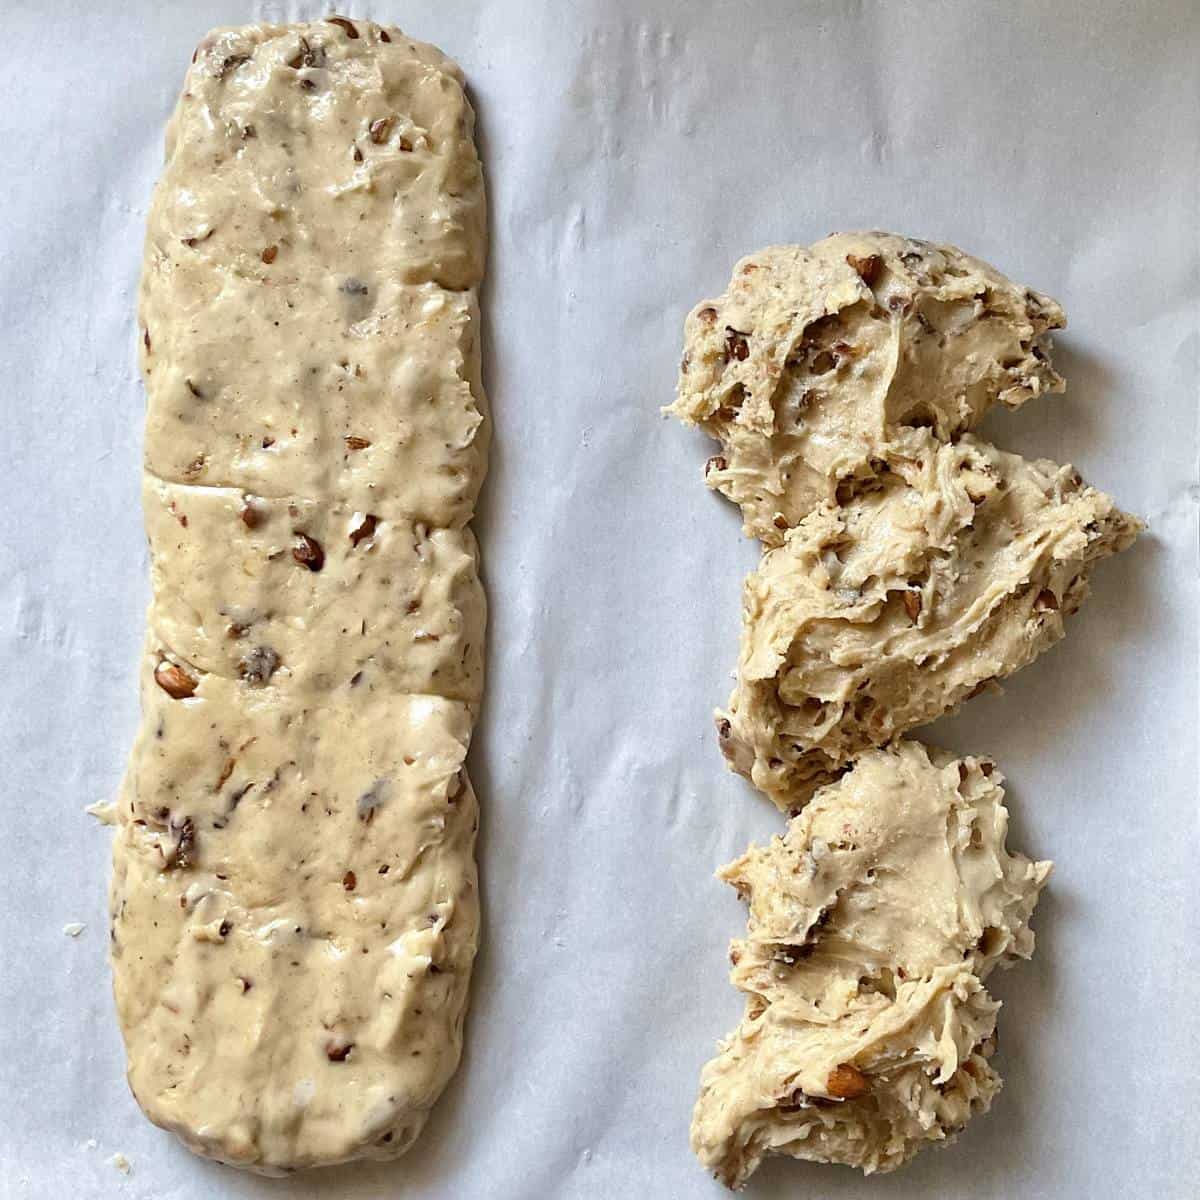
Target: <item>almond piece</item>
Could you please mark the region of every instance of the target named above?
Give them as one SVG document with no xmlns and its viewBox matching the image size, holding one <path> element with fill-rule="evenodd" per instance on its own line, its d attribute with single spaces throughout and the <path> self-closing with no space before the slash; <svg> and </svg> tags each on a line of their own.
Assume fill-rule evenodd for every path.
<svg viewBox="0 0 1200 1200">
<path fill-rule="evenodd" d="M 296 542 L 293 547 L 292 554 L 295 561 L 315 573 L 320 571 L 324 565 L 325 555 L 320 543 L 305 533 L 297 533 Z"/>
<path fill-rule="evenodd" d="M 164 659 L 155 668 L 154 673 L 155 683 L 174 699 L 183 699 L 193 696 L 197 686 L 197 681 L 185 672 L 180 666 Z"/>
<path fill-rule="evenodd" d="M 878 279 L 883 263 L 882 257 L 876 254 L 865 256 L 860 256 L 848 254 L 845 261 L 851 266 L 868 286 L 874 284 Z"/>
<path fill-rule="evenodd" d="M 848 1063 L 842 1063 L 831 1071 L 827 1081 L 826 1090 L 831 1097 L 844 1100 L 857 1098 L 865 1094 L 869 1087 L 868 1079 L 858 1068 Z"/>
<path fill-rule="evenodd" d="M 386 142 L 394 125 L 396 120 L 395 116 L 382 117 L 371 122 L 369 126 L 370 140 L 375 144 L 382 144 Z"/>
<path fill-rule="evenodd" d="M 240 511 L 241 520 L 248 529 L 257 528 L 262 522 L 266 514 L 260 505 L 256 502 L 254 497 L 244 494 L 243 505 Z"/>
<path fill-rule="evenodd" d="M 364 514 L 361 519 L 349 533 L 349 537 L 353 546 L 357 548 L 361 541 L 373 537 L 377 527 L 378 519 L 374 514 Z"/>
<path fill-rule="evenodd" d="M 750 352 L 747 335 L 727 325 L 726 330 L 725 348 L 727 355 L 730 359 L 741 361 L 747 360 Z"/>
</svg>

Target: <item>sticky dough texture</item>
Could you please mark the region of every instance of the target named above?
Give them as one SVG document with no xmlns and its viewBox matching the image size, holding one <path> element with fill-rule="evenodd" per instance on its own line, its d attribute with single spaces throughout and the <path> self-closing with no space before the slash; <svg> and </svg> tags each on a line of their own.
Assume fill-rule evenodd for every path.
<svg viewBox="0 0 1200 1200">
<path fill-rule="evenodd" d="M 458 68 L 433 49 L 394 33 L 385 44 L 365 21 L 356 40 L 331 24 L 308 24 L 215 32 L 203 44 L 167 133 L 167 166 L 149 218 L 140 300 L 143 373 L 152 392 L 145 433 L 146 469 L 166 480 L 244 489 L 267 497 L 339 495 L 356 508 L 452 528 L 469 520 L 484 471 L 487 442 L 479 377 L 477 286 L 482 277 L 484 201 L 471 114 Z M 305 67 L 301 37 L 315 63 Z"/>
<path fill-rule="evenodd" d="M 318 703 L 279 687 L 257 689 L 215 674 L 202 674 L 193 699 L 174 701 L 153 681 L 159 646 L 153 643 L 143 665 L 143 724 L 125 784 L 114 862 L 112 940 L 118 1008 L 129 1049 L 129 1084 L 148 1115 L 200 1153 L 273 1173 L 360 1157 L 393 1157 L 409 1147 L 459 1058 L 467 986 L 480 922 L 473 853 L 477 805 L 463 766 L 472 724 L 466 705 L 432 696 L 403 695 L 368 681 L 329 689 Z"/>
<path fill-rule="evenodd" d="M 705 481 L 741 507 L 745 533 L 773 546 L 812 509 L 888 460 L 890 444 L 908 427 L 927 426 L 944 442 L 975 426 L 994 403 L 1013 408 L 1040 394 L 1061 391 L 1064 383 L 1049 363 L 1050 331 L 1066 326 L 1063 311 L 1053 299 L 1013 282 L 986 263 L 955 248 L 879 232 L 834 235 L 809 247 L 772 245 L 740 261 L 724 295 L 698 304 L 687 319 L 677 398 L 668 411 L 720 441 L 723 450 L 706 465 Z"/>
<path fill-rule="evenodd" d="M 750 851 L 718 873 L 749 903 L 748 934 L 731 945 L 732 983 L 747 996 L 745 1017 L 704 1070 L 691 1130 L 692 1146 L 704 1165 L 731 1187 L 740 1187 L 768 1153 L 850 1165 L 868 1172 L 894 1170 L 927 1144 L 950 1140 L 972 1116 L 986 1110 L 1001 1082 L 987 1061 L 994 1049 L 997 1004 L 983 986 L 992 968 L 1030 957 L 1035 943 L 1028 921 L 1052 865 L 1009 853 L 1005 846 L 1008 818 L 999 777 L 988 760 L 963 759 L 908 741 L 864 754 L 841 780 L 821 790 L 781 837 Z"/>
<path fill-rule="evenodd" d="M 473 851 L 478 809 L 463 765 L 481 692 L 485 611 L 470 520 L 485 466 L 488 433 L 479 370 L 477 291 L 484 257 L 483 185 L 461 72 L 436 50 L 366 21 L 220 29 L 201 42 L 167 133 L 167 162 L 149 216 L 140 296 L 141 362 L 148 394 L 144 502 L 154 585 L 142 679 L 142 722 L 120 799 L 111 894 L 113 983 L 134 1093 L 147 1115 L 201 1153 L 265 1173 L 401 1153 L 413 1142 L 459 1059 L 466 994 L 480 921 Z"/>
<path fill-rule="evenodd" d="M 1067 466 L 1021 459 L 968 435 L 947 446 L 923 430 L 910 430 L 892 446 L 891 467 L 866 481 L 842 503 L 824 503 L 806 517 L 779 548 L 767 551 L 744 588 L 742 645 L 735 689 L 726 712 L 718 714 L 718 736 L 729 761 L 785 810 L 793 810 L 864 751 L 951 711 L 987 684 L 1025 666 L 1064 635 L 1064 620 L 1086 598 L 1091 565 L 1131 544 L 1141 526 Z"/>
<path fill-rule="evenodd" d="M 151 620 L 163 644 L 200 669 L 259 684 L 272 680 L 295 694 L 303 688 L 315 704 L 328 690 L 356 678 L 382 682 L 398 692 L 434 694 L 476 706 L 482 693 L 485 601 L 479 579 L 475 538 L 469 529 L 441 529 L 404 519 L 386 520 L 344 504 L 293 497 L 265 499 L 236 490 L 164 483 L 151 475 L 144 483 L 143 501 L 151 547 L 154 600 Z M 298 570 L 292 551 L 298 529 L 318 542 L 326 559 L 321 571 Z M 251 513 L 253 528 L 242 517 Z"/>
</svg>

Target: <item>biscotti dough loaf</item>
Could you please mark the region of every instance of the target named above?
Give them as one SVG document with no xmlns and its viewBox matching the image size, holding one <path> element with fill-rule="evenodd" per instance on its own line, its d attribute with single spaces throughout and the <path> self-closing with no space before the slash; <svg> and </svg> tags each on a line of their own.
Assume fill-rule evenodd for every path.
<svg viewBox="0 0 1200 1200">
<path fill-rule="evenodd" d="M 167 162 L 149 215 L 139 311 L 142 366 L 148 394 L 144 502 L 154 584 L 142 678 L 142 722 L 120 800 L 111 901 L 114 987 L 134 1092 L 147 1115 L 205 1155 L 267 1173 L 404 1152 L 457 1064 L 479 917 L 474 857 L 477 805 L 463 765 L 482 689 L 485 611 L 470 520 L 485 468 L 487 430 L 480 376 L 477 295 L 485 252 L 483 185 L 461 72 L 436 50 L 372 23 L 337 18 L 305 24 L 218 30 L 200 44 L 167 135 Z"/>
<path fill-rule="evenodd" d="M 782 836 L 752 850 L 719 872 L 750 906 L 747 936 L 731 944 L 732 983 L 747 996 L 745 1017 L 703 1072 L 691 1130 L 692 1147 L 704 1165 L 731 1187 L 740 1187 L 768 1153 L 854 1166 L 868 1172 L 893 1170 L 927 1145 L 952 1140 L 972 1116 L 986 1110 L 1001 1081 L 991 1065 L 998 1007 L 983 985 L 992 968 L 1030 957 L 1035 943 L 1028 921 L 1052 866 L 1006 850 L 1007 815 L 998 773 L 987 759 L 957 759 L 909 740 L 865 753 L 845 777 L 820 791 Z"/>
<path fill-rule="evenodd" d="M 904 432 L 893 444 L 890 465 L 838 503 L 824 503 L 806 516 L 780 547 L 767 551 L 744 587 L 742 644 L 735 691 L 716 723 L 721 745 L 730 763 L 785 809 L 794 808 L 866 750 L 951 711 L 994 679 L 1012 674 L 1063 637 L 1065 620 L 1088 595 L 1088 573 L 1096 562 L 1131 545 L 1142 525 L 1068 467 L 1003 452 L 969 434 L 948 445 L 921 429 Z"/>
<path fill-rule="evenodd" d="M 1049 363 L 1050 331 L 1066 326 L 1062 308 L 1048 297 L 1012 282 L 990 265 L 955 248 L 886 233 L 836 234 L 810 247 L 770 246 L 740 261 L 723 296 L 699 303 L 687 319 L 677 398 L 668 411 L 720 441 L 723 449 L 705 467 L 706 482 L 742 508 L 745 533 L 774 546 L 819 502 L 830 501 L 887 462 L 894 437 L 908 428 L 926 426 L 943 442 L 975 426 L 994 403 L 1013 408 L 1042 393 L 1062 391 L 1063 382 Z"/>
</svg>

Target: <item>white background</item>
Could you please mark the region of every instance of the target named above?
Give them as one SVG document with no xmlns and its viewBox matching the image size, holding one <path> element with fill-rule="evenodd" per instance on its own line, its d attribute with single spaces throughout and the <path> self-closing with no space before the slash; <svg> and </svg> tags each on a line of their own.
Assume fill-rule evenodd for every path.
<svg viewBox="0 0 1200 1200">
<path fill-rule="evenodd" d="M 686 1145 L 698 1070 L 742 1007 L 726 980 L 726 941 L 744 928 L 743 910 L 712 869 L 782 825 L 773 808 L 723 768 L 709 725 L 735 662 L 741 578 L 757 558 L 731 507 L 701 486 L 707 442 L 657 415 L 673 391 L 685 311 L 723 288 L 735 258 L 769 241 L 811 241 L 834 229 L 881 227 L 958 244 L 1063 301 L 1072 322 L 1056 356 L 1070 391 L 988 421 L 987 432 L 1007 448 L 1070 460 L 1151 525 L 1135 550 L 1102 567 L 1065 644 L 928 737 L 958 750 L 994 754 L 1009 781 L 1014 846 L 1059 863 L 1035 920 L 1040 950 L 1032 963 L 1000 977 L 1002 1095 L 957 1144 L 869 1184 L 847 1170 L 773 1161 L 751 1183 L 752 1197 L 1194 1197 L 1200 1170 L 1198 715 L 1197 383 L 1200 353 L 1200 11 L 1193 3 L 552 3 L 373 2 L 349 11 L 398 23 L 459 59 L 473 84 L 490 191 L 493 248 L 485 300 L 496 446 L 479 522 L 492 608 L 489 691 L 472 764 L 484 811 L 481 851 L 486 917 L 463 1064 L 416 1149 L 401 1162 L 267 1182 L 198 1160 L 142 1118 L 126 1088 L 105 963 L 108 834 L 81 810 L 115 792 L 136 721 L 135 670 L 147 584 L 138 497 L 143 396 L 133 360 L 135 283 L 164 124 L 195 43 L 210 25 L 323 14 L 321 3 L 3 3 L 5 67 L 0 73 L 2 462 L 0 474 L 0 938 L 0 1197 L 487 1197 L 717 1197 Z M 128 1178 L 106 1162 L 118 1150 L 133 1160 Z"/>
</svg>

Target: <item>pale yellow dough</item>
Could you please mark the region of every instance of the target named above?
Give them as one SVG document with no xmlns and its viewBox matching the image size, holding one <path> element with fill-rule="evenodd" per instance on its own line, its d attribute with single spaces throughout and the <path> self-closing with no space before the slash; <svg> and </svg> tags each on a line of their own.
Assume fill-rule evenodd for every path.
<svg viewBox="0 0 1200 1200">
<path fill-rule="evenodd" d="M 194 697 L 175 701 L 155 683 L 158 644 L 153 638 L 142 678 L 143 722 L 120 804 L 112 893 L 112 950 L 118 1010 L 129 1048 L 129 1085 L 148 1115 L 202 1154 L 272 1173 L 359 1157 L 393 1157 L 409 1147 L 459 1058 L 467 986 L 480 921 L 473 853 L 478 809 L 463 766 L 472 724 L 466 705 L 436 697 L 395 693 L 387 679 L 332 686 L 318 698 L 284 685 L 258 688 L 214 674 L 201 674 Z"/>
<path fill-rule="evenodd" d="M 744 586 L 742 643 L 736 686 L 726 712 L 717 713 L 718 735 L 728 761 L 787 811 L 795 808 L 866 750 L 951 711 L 985 685 L 1020 669 L 1064 635 L 1064 620 L 1088 595 L 1088 572 L 1095 562 L 1131 545 L 1141 523 L 1119 510 L 1107 496 L 1084 484 L 1073 468 L 1005 453 L 969 434 L 943 445 L 928 430 L 907 430 L 892 443 L 889 468 L 864 481 L 840 503 L 822 503 L 791 532 L 782 546 L 768 551 Z"/>
<path fill-rule="evenodd" d="M 722 452 L 707 462 L 706 481 L 742 508 L 745 532 L 775 546 L 818 503 L 833 500 L 888 461 L 893 440 L 906 429 L 927 425 L 944 442 L 973 427 L 995 402 L 1013 408 L 1042 393 L 1062 391 L 1063 383 L 1049 362 L 1050 331 L 1065 326 L 1064 312 L 1053 299 L 1014 283 L 986 263 L 951 247 L 885 233 L 837 234 L 809 247 L 770 246 L 740 261 L 723 296 L 699 303 L 687 319 L 677 399 L 667 410 L 722 442 Z"/>
<path fill-rule="evenodd" d="M 768 1153 L 850 1165 L 868 1172 L 893 1170 L 925 1146 L 951 1139 L 972 1116 L 986 1110 L 1001 1081 L 987 1061 L 994 1049 L 997 1004 L 983 987 L 992 968 L 1030 957 L 1035 943 L 1028 921 L 1052 865 L 1007 852 L 1007 816 L 999 777 L 988 760 L 952 756 L 908 740 L 866 753 L 842 779 L 822 790 L 769 846 L 752 850 L 719 872 L 750 905 L 747 936 L 731 945 L 732 981 L 747 997 L 745 1018 L 704 1069 L 691 1132 L 692 1146 L 704 1165 L 731 1187 L 741 1187 Z"/>
<path fill-rule="evenodd" d="M 484 601 L 470 521 L 485 467 L 488 431 L 480 376 L 478 295 L 485 249 L 483 184 L 461 72 L 438 51 L 369 22 L 338 19 L 291 26 L 257 26 L 213 32 L 200 44 L 167 135 L 167 162 L 149 214 L 139 310 L 141 362 L 148 394 L 144 502 L 154 588 L 142 676 L 142 722 L 119 803 L 111 896 L 114 987 L 134 1094 L 149 1117 L 207 1156 L 266 1173 L 403 1153 L 457 1065 L 479 914 L 473 851 L 478 810 L 463 764 L 483 686 Z"/>
<path fill-rule="evenodd" d="M 475 539 L 469 529 L 441 529 L 403 519 L 390 520 L 350 508 L 342 501 L 253 497 L 236 490 L 170 484 L 148 476 L 142 493 L 150 542 L 154 596 L 151 622 L 162 643 L 194 666 L 260 685 L 270 680 L 296 694 L 301 688 L 314 699 L 357 675 L 403 693 L 426 693 L 477 705 L 482 692 L 484 599 L 478 576 Z M 298 570 L 293 554 L 299 532 L 316 540 L 326 558 L 321 571 Z M 251 513 L 252 529 L 242 518 Z"/>
</svg>

